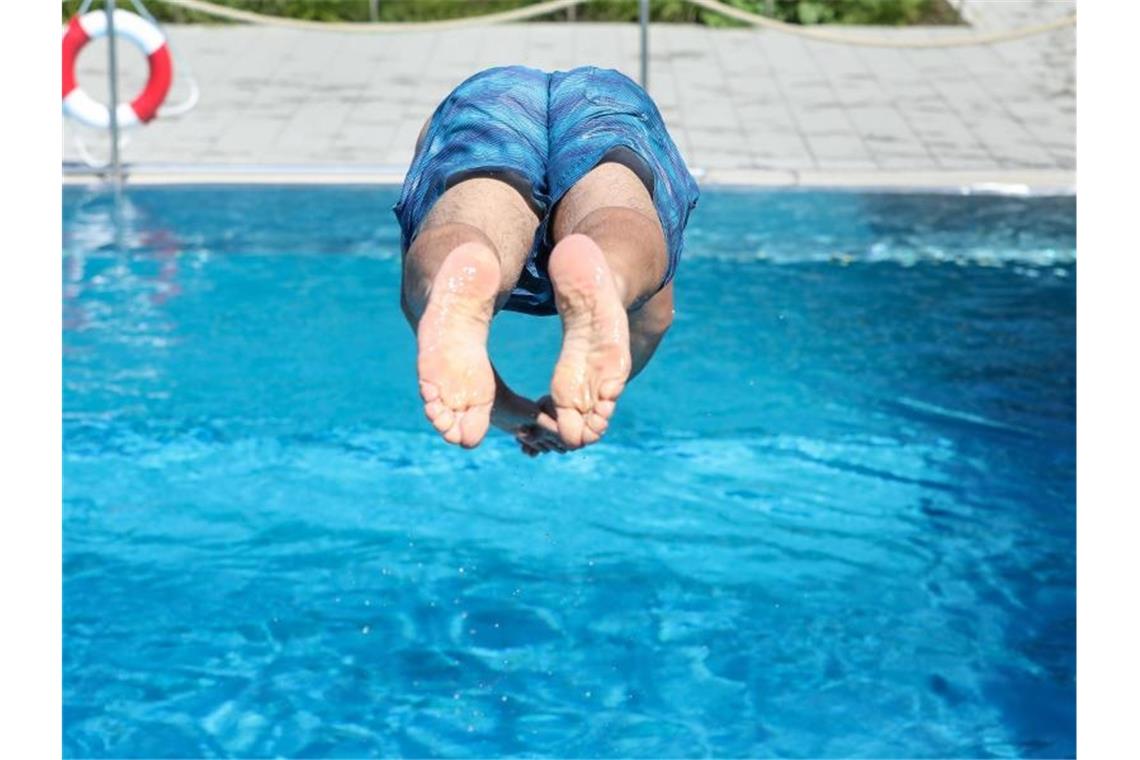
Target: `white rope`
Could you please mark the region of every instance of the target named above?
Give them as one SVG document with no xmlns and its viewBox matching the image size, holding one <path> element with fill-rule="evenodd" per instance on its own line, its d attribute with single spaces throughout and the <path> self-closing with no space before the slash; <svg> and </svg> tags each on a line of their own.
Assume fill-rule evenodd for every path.
<svg viewBox="0 0 1140 760">
<path fill-rule="evenodd" d="M 220 18 L 270 26 L 307 30 L 366 33 L 384 33 L 410 31 L 427 31 L 460 28 L 521 21 L 555 12 L 581 4 L 588 0 L 550 0 L 512 10 L 456 19 L 416 22 L 323 22 L 266 15 L 219 5 L 203 0 L 160 0 L 166 3 Z"/>
<path fill-rule="evenodd" d="M 817 41 L 858 46 L 888 48 L 943 48 L 1002 43 L 1039 35 L 1076 25 L 1076 14 L 1041 24 L 985 34 L 970 33 L 961 35 L 920 39 L 881 35 L 852 34 L 789 23 L 751 13 L 717 0 L 684 0 L 694 5 L 755 27 Z M 457 19 L 417 22 L 322 22 L 273 16 L 217 5 L 206 0 L 160 0 L 167 3 L 205 14 L 235 21 L 297 29 L 367 33 L 380 33 L 450 29 L 522 21 L 582 4 L 588 0 L 549 0 L 513 10 Z"/>
<path fill-rule="evenodd" d="M 200 99 L 200 91 L 196 79 L 193 75 L 190 65 L 178 55 L 175 47 L 168 38 L 167 45 L 174 63 L 173 69 L 179 74 L 179 78 L 188 85 L 189 92 L 186 98 L 180 103 L 161 106 L 157 115 L 164 118 L 178 117 L 192 110 Z M 157 28 L 161 28 L 161 24 L 149 11 L 141 0 L 131 0 L 132 4 L 138 13 L 149 21 Z"/>
<path fill-rule="evenodd" d="M 98 170 L 110 168 L 111 164 L 109 156 L 105 161 L 97 160 L 88 149 L 85 141 L 82 135 L 83 130 L 77 129 L 74 134 L 74 144 L 81 158 L 90 168 Z M 120 153 L 126 146 L 130 142 L 128 134 L 124 133 L 120 135 L 119 146 Z"/>
<path fill-rule="evenodd" d="M 188 72 L 183 78 L 189 88 L 189 92 L 184 100 L 178 104 L 163 105 L 159 108 L 157 116 L 164 118 L 178 117 L 192 110 L 197 104 L 200 98 L 200 90 L 196 79 Z M 189 70 L 189 66 L 183 62 L 179 62 L 179 67 L 183 67 Z"/>
<path fill-rule="evenodd" d="M 685 0 L 697 6 L 756 27 L 818 41 L 857 46 L 888 48 L 942 48 L 993 44 L 1021 39 L 1076 25 L 1076 14 L 1042 24 L 985 34 L 968 34 L 936 38 L 908 39 L 894 36 L 849 34 L 788 23 L 751 13 L 716 0 Z"/>
</svg>

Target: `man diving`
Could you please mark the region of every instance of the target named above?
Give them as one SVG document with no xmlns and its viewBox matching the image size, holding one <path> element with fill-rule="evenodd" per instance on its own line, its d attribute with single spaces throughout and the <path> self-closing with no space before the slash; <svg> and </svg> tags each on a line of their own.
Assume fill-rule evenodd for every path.
<svg viewBox="0 0 1140 760">
<path fill-rule="evenodd" d="M 395 210 L 402 232 L 403 268 L 402 307 L 417 336 L 419 386 L 427 418 L 448 443 L 476 447 L 492 424 L 514 435 L 527 455 L 574 449 L 597 442 L 605 432 L 626 383 L 645 367 L 672 321 L 676 270 L 685 226 L 699 196 L 697 188 L 650 97 L 637 84 L 617 71 L 587 67 L 551 73 L 520 66 L 487 69 L 462 82 L 437 108 L 424 127 Z M 493 367 L 486 348 L 491 318 L 500 309 L 561 317 L 564 338 L 547 396 L 534 401 L 514 393 Z"/>
</svg>

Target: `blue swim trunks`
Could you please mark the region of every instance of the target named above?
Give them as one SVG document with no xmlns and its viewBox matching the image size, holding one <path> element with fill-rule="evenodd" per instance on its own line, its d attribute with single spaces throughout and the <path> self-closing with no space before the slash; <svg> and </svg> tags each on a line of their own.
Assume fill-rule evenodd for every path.
<svg viewBox="0 0 1140 760">
<path fill-rule="evenodd" d="M 486 69 L 461 83 L 435 110 L 413 160 L 394 211 L 401 227 L 402 250 L 406 253 L 432 206 L 449 187 L 472 177 L 494 177 L 509 183 L 521 193 L 540 220 L 531 251 L 519 281 L 504 308 L 539 315 L 556 314 L 546 263 L 552 246 L 549 217 L 564 194 L 593 168 L 609 160 L 625 164 L 638 175 L 652 196 L 667 242 L 669 262 L 662 288 L 674 277 L 683 245 L 683 232 L 700 191 L 668 134 L 657 107 L 642 88 L 619 71 L 589 67 L 551 73 L 521 66 Z"/>
</svg>

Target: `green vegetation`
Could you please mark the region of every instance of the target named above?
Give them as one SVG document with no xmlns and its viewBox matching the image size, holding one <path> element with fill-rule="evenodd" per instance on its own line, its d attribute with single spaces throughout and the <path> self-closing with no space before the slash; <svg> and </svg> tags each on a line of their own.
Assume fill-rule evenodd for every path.
<svg viewBox="0 0 1140 760">
<path fill-rule="evenodd" d="M 947 0 L 722 0 L 728 4 L 755 13 L 798 24 L 869 24 L 874 25 L 953 24 L 961 21 Z M 534 4 L 540 0 L 378 0 L 378 21 L 423 21 L 480 15 Z M 218 4 L 269 15 L 321 21 L 367 21 L 371 19 L 370 0 L 212 0 Z M 537 20 L 554 21 L 572 18 L 581 21 L 635 21 L 638 16 L 638 0 L 591 0 L 572 11 L 550 14 Z M 735 22 L 681 0 L 650 0 L 651 16 L 653 21 L 697 23 L 712 26 L 739 26 Z M 217 23 L 218 19 L 170 5 L 159 0 L 146 0 L 146 6 L 160 21 L 178 23 Z M 80 0 L 62 2 L 64 20 L 70 18 L 81 4 Z M 119 0 L 120 7 L 131 9 L 130 0 Z"/>
</svg>

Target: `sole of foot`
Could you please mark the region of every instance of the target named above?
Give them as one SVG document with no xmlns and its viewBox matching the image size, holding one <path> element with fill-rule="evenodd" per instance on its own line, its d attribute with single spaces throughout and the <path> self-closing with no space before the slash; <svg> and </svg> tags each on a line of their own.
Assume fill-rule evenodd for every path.
<svg viewBox="0 0 1140 760">
<path fill-rule="evenodd" d="M 495 395 L 495 380 L 486 347 L 500 276 L 498 259 L 494 252 L 482 243 L 465 243 L 448 254 L 433 281 L 426 307 L 417 326 L 417 370 L 425 414 L 433 426 L 447 442 L 471 448 L 479 444 L 488 430 L 491 410 Z"/>
<path fill-rule="evenodd" d="M 631 366 L 628 319 L 611 270 L 601 249 L 588 237 L 576 234 L 565 237 L 556 245 L 549 258 L 548 268 L 555 295 L 556 306 L 563 322 L 563 345 L 551 382 L 551 394 L 557 414 L 558 433 L 568 447 L 577 448 L 597 442 L 605 432 L 630 373 Z"/>
</svg>

